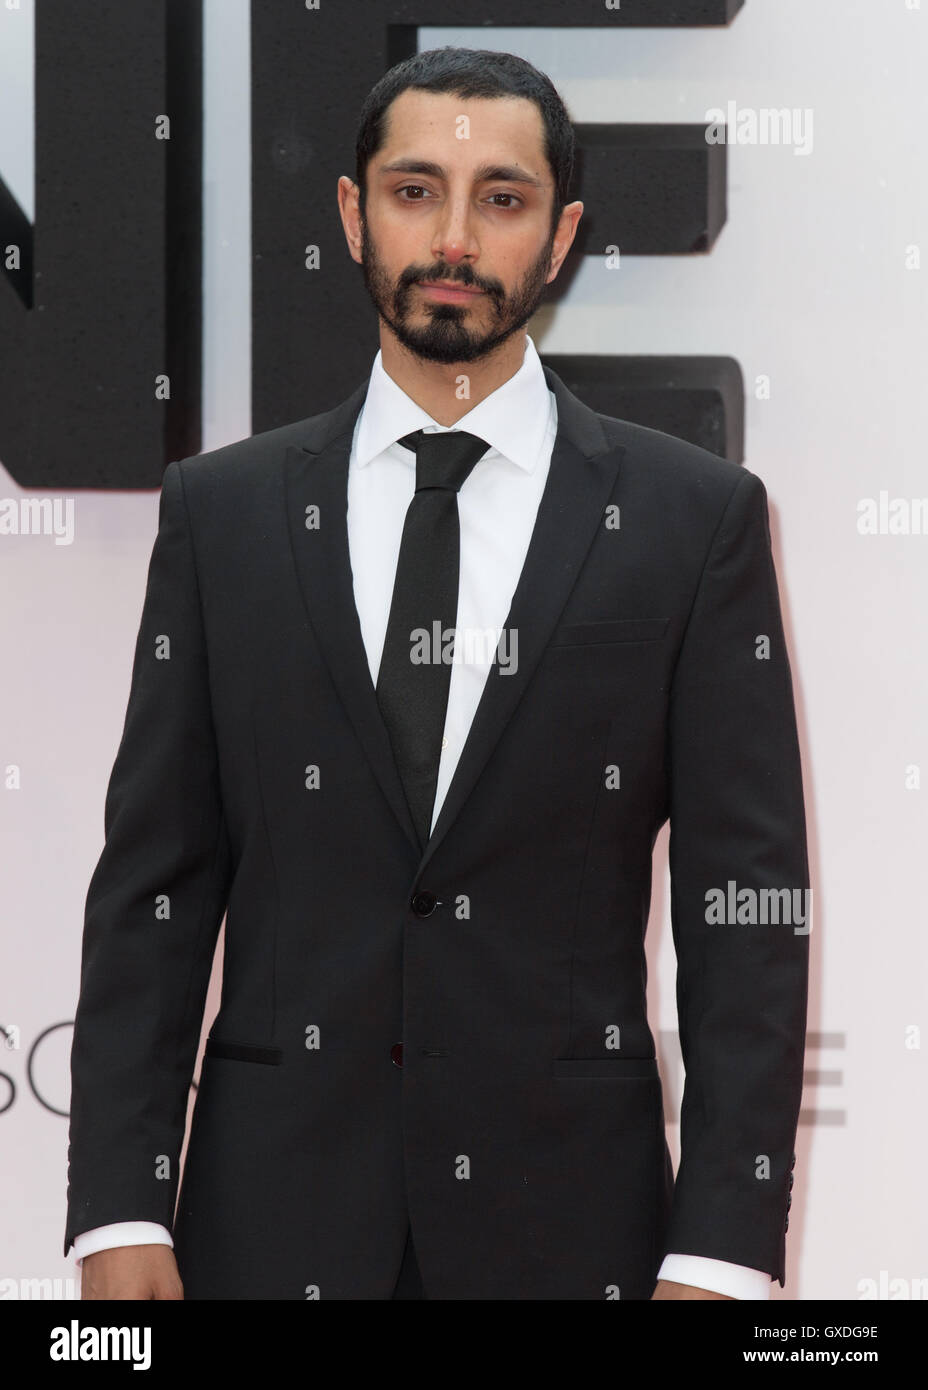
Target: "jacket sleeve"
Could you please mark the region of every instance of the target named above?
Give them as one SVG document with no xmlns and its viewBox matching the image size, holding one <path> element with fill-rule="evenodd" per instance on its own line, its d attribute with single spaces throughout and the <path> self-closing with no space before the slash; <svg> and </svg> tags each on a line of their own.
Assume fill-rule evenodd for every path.
<svg viewBox="0 0 928 1390">
<path fill-rule="evenodd" d="M 766 492 L 759 478 L 745 470 L 729 497 L 709 548 L 672 679 L 669 731 L 671 912 L 677 960 L 677 1005 L 685 1079 L 681 1116 L 681 1156 L 664 1250 L 713 1258 L 764 1270 L 784 1284 L 785 1239 L 803 1075 L 811 905 L 801 770 L 791 679 L 770 542 Z"/>
<path fill-rule="evenodd" d="M 89 885 L 85 907 L 79 995 L 71 1052 L 71 1098 L 65 1255 L 75 1234 L 118 1221 L 148 1221 L 172 1228 L 187 1105 L 216 939 L 225 908 L 230 880 L 230 852 L 221 799 L 195 556 L 187 512 L 181 463 L 171 462 L 163 476 L 158 531 L 151 557 L 123 732 L 107 790 L 104 815 L 105 844 Z"/>
</svg>

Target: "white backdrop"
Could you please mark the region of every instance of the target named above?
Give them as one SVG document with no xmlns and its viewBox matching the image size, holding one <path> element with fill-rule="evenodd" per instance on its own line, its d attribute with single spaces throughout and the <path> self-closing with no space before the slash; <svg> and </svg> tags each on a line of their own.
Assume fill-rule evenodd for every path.
<svg viewBox="0 0 928 1390">
<path fill-rule="evenodd" d="M 924 463 L 928 228 L 923 132 L 928 122 L 928 0 L 750 0 L 730 30 L 421 29 L 420 48 L 451 44 L 516 51 L 550 74 L 576 121 L 703 121 L 711 108 L 800 112 L 796 143 L 729 147 L 729 222 L 710 256 L 624 259 L 618 272 L 586 257 L 564 301 L 528 326 L 541 352 L 727 354 L 740 360 L 747 384 L 747 466 L 766 482 L 802 739 L 815 903 L 807 1073 L 788 1246 L 788 1283 L 780 1298 L 928 1297 L 928 1213 L 922 1172 L 928 1140 L 925 1032 L 928 815 L 918 769 L 928 770 L 926 607 L 928 595 L 928 512 L 919 534 L 860 534 L 864 500 L 928 498 Z M 78 492 L 73 543 L 0 535 L 0 1022 L 18 1042 L 0 1053 L 0 1186 L 7 1199 L 0 1223 L 0 1298 L 77 1294 L 74 1264 L 61 1256 L 65 1208 L 67 1119 L 69 1027 L 76 1002 L 84 895 L 102 845 L 104 791 L 121 732 L 147 567 L 157 525 L 158 493 Z M 250 434 L 248 0 L 206 0 L 204 450 Z M 0 8 L 0 172 L 32 215 L 32 3 Z M 652 1025 L 658 1036 L 674 1153 L 680 1084 L 664 832 L 658 843 L 649 944 Z M 0 499 L 21 496 L 0 463 Z M 353 175 L 353 130 L 346 130 L 344 172 Z M 214 979 L 206 1022 L 219 1003 Z"/>
</svg>

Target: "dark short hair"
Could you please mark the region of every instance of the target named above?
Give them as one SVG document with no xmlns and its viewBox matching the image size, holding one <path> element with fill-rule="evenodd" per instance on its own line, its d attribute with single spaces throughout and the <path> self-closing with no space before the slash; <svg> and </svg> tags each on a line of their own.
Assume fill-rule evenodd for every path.
<svg viewBox="0 0 928 1390">
<path fill-rule="evenodd" d="M 453 94 L 463 99 L 519 97 L 533 101 L 540 110 L 544 126 L 544 153 L 555 180 L 552 229 L 568 199 L 574 161 L 575 135 L 566 107 L 549 78 L 521 57 L 509 53 L 447 46 L 415 54 L 388 70 L 369 93 L 362 108 L 356 144 L 356 180 L 360 193 L 360 209 L 363 217 L 366 195 L 365 179 L 368 162 L 384 145 L 387 110 L 393 101 L 408 88 Z"/>
</svg>

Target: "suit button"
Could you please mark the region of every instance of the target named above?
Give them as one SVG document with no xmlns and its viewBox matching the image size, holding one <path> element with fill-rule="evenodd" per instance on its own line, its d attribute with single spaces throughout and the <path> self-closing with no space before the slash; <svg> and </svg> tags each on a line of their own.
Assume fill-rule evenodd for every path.
<svg viewBox="0 0 928 1390">
<path fill-rule="evenodd" d="M 795 1168 L 796 1161 L 796 1157 L 795 1152 L 792 1156 L 791 1165 L 791 1170 Z"/>
<path fill-rule="evenodd" d="M 790 1209 L 791 1205 L 792 1198 L 791 1197 L 791 1193 L 788 1194 L 787 1205 L 787 1211 Z"/>
<path fill-rule="evenodd" d="M 787 1216 L 785 1221 L 784 1228 L 784 1232 L 788 1232 L 789 1226 L 789 1217 Z"/>
<path fill-rule="evenodd" d="M 792 1172 L 790 1172 L 789 1177 L 789 1189 L 792 1190 L 794 1183 L 794 1176 Z"/>
<path fill-rule="evenodd" d="M 427 917 L 433 912 L 437 904 L 437 898 L 435 894 L 426 890 L 415 892 L 411 900 L 411 906 L 416 915 L 420 917 Z"/>
<path fill-rule="evenodd" d="M 394 1065 L 401 1068 L 403 1064 L 403 1046 L 402 1042 L 396 1042 L 391 1049 L 391 1059 Z"/>
</svg>

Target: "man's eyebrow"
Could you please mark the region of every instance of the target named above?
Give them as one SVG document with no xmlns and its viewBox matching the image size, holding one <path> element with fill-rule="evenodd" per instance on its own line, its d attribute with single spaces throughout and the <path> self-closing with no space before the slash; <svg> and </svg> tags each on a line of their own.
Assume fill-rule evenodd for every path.
<svg viewBox="0 0 928 1390">
<path fill-rule="evenodd" d="M 503 165 L 485 164 L 474 171 L 474 182 L 500 181 L 520 183 L 543 190 L 546 184 L 517 165 Z M 386 174 L 397 172 L 409 174 L 422 174 L 444 180 L 447 171 L 439 164 L 419 158 L 411 157 L 398 159 L 386 164 L 379 166 L 379 173 Z"/>
</svg>

